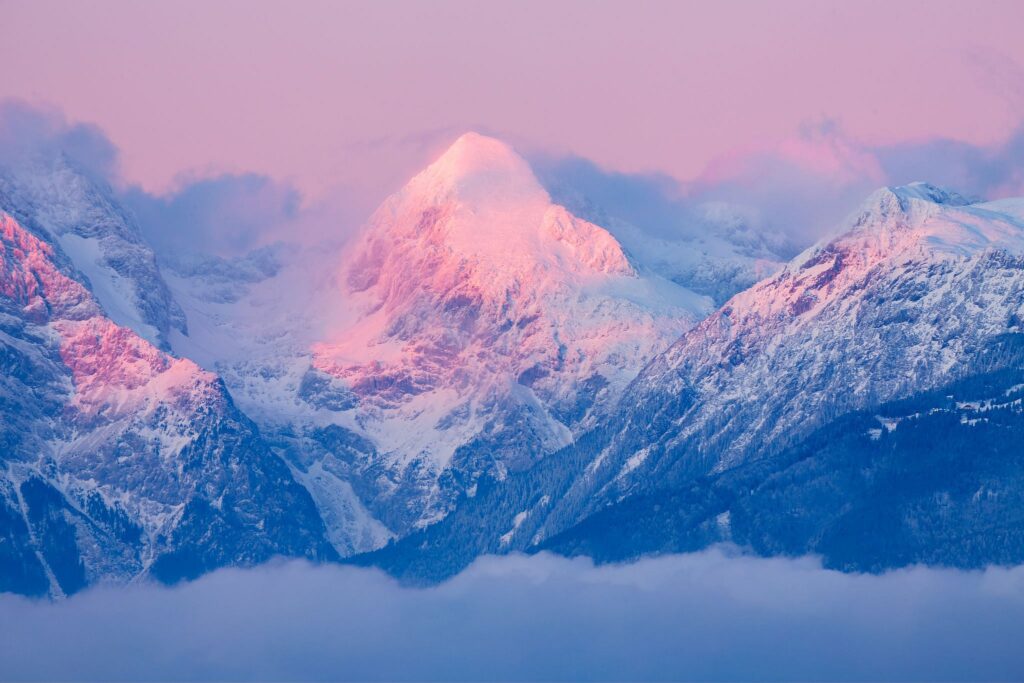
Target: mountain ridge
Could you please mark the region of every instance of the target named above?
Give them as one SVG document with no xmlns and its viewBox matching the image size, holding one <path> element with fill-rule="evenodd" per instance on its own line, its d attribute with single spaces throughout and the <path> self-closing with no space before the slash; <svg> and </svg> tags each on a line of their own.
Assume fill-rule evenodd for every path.
<svg viewBox="0 0 1024 683">
<path fill-rule="evenodd" d="M 61 253 L 54 258 L 67 258 L 88 282 L 109 317 L 166 350 L 171 330 L 186 332 L 184 313 L 172 296 L 161 274 L 152 249 L 145 243 L 134 217 L 118 203 L 115 193 L 104 181 L 77 167 L 73 160 L 62 153 L 27 153 L 0 160 L 0 207 L 19 220 L 22 226 L 52 243 Z"/>
<path fill-rule="evenodd" d="M 797 257 L 777 274 L 740 293 L 653 359 L 628 387 L 613 418 L 536 470 L 490 486 L 480 500 L 466 501 L 466 512 L 356 561 L 383 566 L 401 576 L 443 578 L 479 553 L 537 549 L 594 515 L 666 488 L 684 490 L 694 482 L 767 463 L 809 438 L 813 431 L 848 414 L 982 373 L 1018 367 L 1022 357 L 1013 350 L 1024 329 L 1024 258 L 1018 248 L 1022 228 L 1016 201 L 970 204 L 928 186 L 880 190 L 846 223 L 844 234 L 824 241 Z M 624 518 L 617 518 L 617 529 L 629 535 Z M 625 545 L 614 556 L 630 557 Z"/>
<path fill-rule="evenodd" d="M 333 558 L 311 499 L 262 443 L 253 425 L 237 411 L 219 379 L 188 360 L 172 358 L 132 331 L 109 320 L 92 294 L 51 259 L 58 251 L 0 211 L 0 356 L 4 369 L 0 390 L 0 444 L 0 539 L 0 589 L 33 594 L 67 595 L 94 583 L 149 576 L 172 582 L 221 566 L 254 564 L 277 554 Z"/>
</svg>

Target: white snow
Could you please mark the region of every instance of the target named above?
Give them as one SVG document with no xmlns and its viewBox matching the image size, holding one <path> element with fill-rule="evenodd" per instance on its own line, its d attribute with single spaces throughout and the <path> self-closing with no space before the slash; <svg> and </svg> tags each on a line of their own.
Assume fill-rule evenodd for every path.
<svg viewBox="0 0 1024 683">
<path fill-rule="evenodd" d="M 131 328 L 152 344 L 158 343 L 159 332 L 155 327 L 143 321 L 137 306 L 138 296 L 135 283 L 122 277 L 106 265 L 98 238 L 84 238 L 72 233 L 64 233 L 58 237 L 59 244 L 75 265 L 88 279 L 93 293 L 109 318 L 119 325 Z"/>
<path fill-rule="evenodd" d="M 328 531 L 328 539 L 342 556 L 374 550 L 385 545 L 394 535 L 388 528 L 374 518 L 359 499 L 349 483 L 327 470 L 318 462 L 305 471 L 293 467 L 292 472 L 298 482 L 304 485 L 314 498 Z"/>
<path fill-rule="evenodd" d="M 514 516 L 512 526 L 507 533 L 500 536 L 500 545 L 504 547 L 510 544 L 515 533 L 522 525 L 529 515 L 529 511 L 521 511 Z"/>
</svg>

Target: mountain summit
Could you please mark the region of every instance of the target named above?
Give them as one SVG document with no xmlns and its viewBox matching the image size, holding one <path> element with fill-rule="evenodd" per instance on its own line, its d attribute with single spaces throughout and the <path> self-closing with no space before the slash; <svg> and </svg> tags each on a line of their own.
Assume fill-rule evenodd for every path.
<svg viewBox="0 0 1024 683">
<path fill-rule="evenodd" d="M 439 199 L 456 196 L 470 203 L 492 203 L 502 201 L 515 204 L 531 201 L 542 201 L 546 196 L 529 165 L 512 147 L 500 140 L 473 132 L 468 132 L 459 137 L 441 156 L 415 177 L 406 190 Z"/>
<path fill-rule="evenodd" d="M 858 262 L 861 267 L 870 267 L 884 260 L 925 255 L 968 256 L 987 249 L 1003 249 L 1013 252 L 1024 251 L 1024 230 L 1019 219 L 1008 203 L 974 203 L 957 193 L 925 183 L 918 182 L 903 186 L 885 187 L 874 192 L 848 220 L 840 236 L 825 240 L 809 249 L 786 268 L 791 271 L 803 269 L 808 260 L 823 253 L 845 252 L 848 266 Z"/>
<path fill-rule="evenodd" d="M 336 549 L 344 555 L 371 549 L 448 514 L 461 497 L 473 495 L 482 477 L 500 478 L 533 465 L 603 420 L 643 365 L 711 310 L 711 300 L 637 267 L 610 233 L 553 202 L 526 161 L 504 142 L 469 132 L 381 204 L 352 241 L 337 256 L 306 255 L 238 300 L 222 305 L 193 295 L 194 286 L 172 278 L 176 296 L 189 311 L 190 337 L 177 336 L 176 352 L 200 359 L 223 378 L 242 410 L 256 421 L 316 500 Z M 282 301 L 292 276 L 315 282 L 303 301 Z"/>
<path fill-rule="evenodd" d="M 333 339 L 314 345 L 311 371 L 349 398 L 332 400 L 335 406 L 350 406 L 358 415 L 362 430 L 376 444 L 378 462 L 402 489 L 413 482 L 418 501 L 400 506 L 419 510 L 417 522 L 443 515 L 452 495 L 469 487 L 483 474 L 522 468 L 565 444 L 606 410 L 644 362 L 702 314 L 709 301 L 660 278 L 641 276 L 610 233 L 553 203 L 527 164 L 509 145 L 469 132 L 379 208 L 342 264 L 341 272 L 354 320 Z"/>
<path fill-rule="evenodd" d="M 461 136 L 438 160 L 411 180 L 407 186 L 386 201 L 369 222 L 349 269 L 348 280 L 354 292 L 383 284 L 390 304 L 400 288 L 385 279 L 416 277 L 417 284 L 428 283 L 431 290 L 471 287 L 477 295 L 501 298 L 511 289 L 528 296 L 572 279 L 609 275 L 637 276 L 617 241 L 604 229 L 577 218 L 551 201 L 526 162 L 503 142 L 471 133 Z"/>
</svg>

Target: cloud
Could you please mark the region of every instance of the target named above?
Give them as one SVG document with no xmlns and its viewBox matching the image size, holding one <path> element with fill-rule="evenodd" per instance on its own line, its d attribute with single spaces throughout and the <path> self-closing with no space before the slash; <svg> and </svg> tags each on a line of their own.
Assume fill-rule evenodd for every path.
<svg viewBox="0 0 1024 683">
<path fill-rule="evenodd" d="M 320 199 L 310 200 L 291 184 L 258 174 L 246 173 L 182 179 L 177 189 L 162 195 L 151 194 L 137 187 L 123 188 L 119 197 L 137 216 L 144 236 L 159 254 L 204 253 L 226 258 L 238 257 L 265 246 L 282 243 L 306 246 L 327 242 L 340 244 L 350 237 L 370 214 L 364 203 L 345 188 L 339 188 Z"/>
<path fill-rule="evenodd" d="M 614 217 L 646 229 L 656 236 L 668 238 L 688 229 L 695 216 L 682 194 L 682 187 L 675 179 L 663 174 L 626 174 L 604 169 L 588 159 L 575 156 L 559 157 L 538 153 L 531 156 L 529 160 L 541 183 L 545 185 L 556 201 L 586 211 L 588 207 L 580 205 L 589 202 L 595 204 L 588 208 L 592 211 L 606 211 Z"/>
<path fill-rule="evenodd" d="M 223 570 L 190 584 L 171 588 L 144 585 L 94 589 L 62 602 L 47 603 L 0 595 L 0 678 L 11 680 L 333 680 L 495 680 L 512 681 L 553 680 L 1014 680 L 1024 674 L 1024 568 L 963 572 L 914 568 L 882 575 L 851 575 L 824 570 L 812 559 L 757 559 L 720 548 L 696 554 L 648 559 L 631 565 L 593 566 L 589 561 L 545 555 L 484 558 L 446 584 L 426 589 L 405 588 L 376 570 L 288 563 L 251 570 Z"/>
<path fill-rule="evenodd" d="M 134 187 L 124 192 L 124 199 L 137 215 L 144 234 L 149 241 L 158 248 L 204 251 L 226 256 L 244 253 L 275 239 L 288 236 L 283 227 L 296 222 L 300 214 L 302 198 L 296 189 L 260 175 L 242 174 L 198 179 L 184 183 L 178 191 L 164 196 L 154 196 Z"/>
<path fill-rule="evenodd" d="M 685 182 L 659 173 L 633 174 L 611 171 L 581 157 L 545 153 L 518 139 L 519 147 L 533 150 L 528 156 L 541 180 L 557 200 L 601 224 L 625 221 L 656 240 L 698 240 L 713 233 L 732 241 L 739 239 L 744 253 L 788 258 L 823 236 L 830 235 L 873 189 L 924 179 L 984 199 L 1024 194 L 1024 126 L 1000 144 L 981 146 L 944 138 L 879 145 L 868 144 L 850 137 L 836 121 L 825 119 L 805 124 L 794 136 L 772 144 L 736 150 L 713 161 L 699 177 Z M 118 176 L 118 150 L 98 127 L 68 122 L 58 110 L 6 100 L 0 103 L 0 163 L 34 152 L 64 153 L 81 168 L 112 184 L 138 217 L 145 236 L 159 251 L 199 251 L 230 258 L 275 242 L 316 243 L 323 240 L 342 241 L 360 226 L 383 196 L 355 188 L 337 187 L 314 198 L 306 197 L 287 181 L 251 173 L 180 177 L 175 190 L 158 196 L 124 184 Z M 363 143 L 358 154 L 374 154 L 390 159 L 388 165 L 410 175 L 417 171 L 410 163 L 438 150 L 456 133 L 450 126 L 427 130 L 417 135 L 380 138 Z M 1006 88 L 1019 85 L 1018 73 L 989 53 L 979 52 L 974 61 Z M 377 183 L 397 189 L 405 177 Z"/>
<path fill-rule="evenodd" d="M 660 174 L 625 174 L 610 172 L 580 158 L 539 158 L 536 163 L 541 180 L 557 200 L 590 208 L 592 219 L 610 218 L 624 221 L 659 239 L 694 240 L 712 233 L 722 234 L 742 223 L 746 231 L 765 236 L 779 258 L 790 258 L 839 222 L 872 190 L 885 183 L 886 177 L 874 155 L 844 138 L 836 126 L 828 122 L 806 127 L 796 137 L 771 146 L 738 150 L 713 162 L 699 177 L 685 183 Z"/>
<path fill-rule="evenodd" d="M 823 121 L 803 126 L 798 135 L 768 147 L 737 152 L 710 165 L 701 176 L 687 186 L 687 193 L 695 203 L 717 202 L 737 207 L 760 231 L 780 231 L 798 249 L 812 243 L 830 231 L 873 190 L 887 183 L 888 179 L 872 151 L 847 138 L 835 122 Z"/>
<path fill-rule="evenodd" d="M 27 157 L 42 154 L 64 154 L 81 170 L 108 181 L 114 179 L 118 171 L 118 154 L 116 148 L 98 127 L 91 124 L 69 123 L 59 109 L 32 105 L 18 100 L 5 99 L 0 101 L 0 165 L 10 165 L 24 162 Z"/>
<path fill-rule="evenodd" d="M 785 257 L 832 233 L 871 191 L 885 185 L 900 185 L 922 180 L 945 186 L 985 200 L 1024 194 L 1024 127 L 997 145 L 979 146 L 946 138 L 872 146 L 848 136 L 837 122 L 826 119 L 804 125 L 795 136 L 770 145 L 736 150 L 713 161 L 698 178 L 684 182 L 660 174 L 625 174 L 607 170 L 582 158 L 537 155 L 533 160 L 540 178 L 555 198 L 581 209 L 594 219 L 610 218 L 629 222 L 654 237 L 665 239 L 691 239 L 741 221 L 748 229 L 776 240 L 778 256 Z"/>
<path fill-rule="evenodd" d="M 1024 128 L 1020 128 L 1001 144 L 985 147 L 976 146 L 953 140 L 936 140 L 912 143 L 905 143 L 879 148 L 875 152 L 887 176 L 893 183 L 902 184 L 916 180 L 923 180 L 950 187 L 966 194 L 986 199 L 993 199 L 1024 195 Z"/>
<path fill-rule="evenodd" d="M 99 128 L 90 124 L 70 123 L 58 109 L 5 100 L 0 101 L 0 167 L 16 168 L 59 155 L 65 156 L 76 169 L 112 187 L 113 192 L 136 216 L 144 236 L 158 252 L 196 252 L 224 257 L 241 256 L 254 249 L 278 242 L 306 244 L 323 240 L 340 241 L 352 233 L 368 214 L 365 203 L 342 187 L 316 201 L 309 201 L 292 184 L 255 173 L 224 174 L 209 176 L 182 174 L 174 190 L 158 195 L 125 183 L 119 175 L 119 150 Z"/>
</svg>

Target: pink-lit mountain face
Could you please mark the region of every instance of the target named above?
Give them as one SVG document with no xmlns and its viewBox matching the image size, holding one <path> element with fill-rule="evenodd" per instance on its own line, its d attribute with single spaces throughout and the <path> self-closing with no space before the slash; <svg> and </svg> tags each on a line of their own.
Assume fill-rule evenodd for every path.
<svg viewBox="0 0 1024 683">
<path fill-rule="evenodd" d="M 111 322 L 87 288 L 57 265 L 62 260 L 56 248 L 21 227 L 12 217 L 0 211 L 0 357 L 5 365 L 0 390 L 4 411 L 0 429 L 0 515 L 6 521 L 0 559 L 5 590 L 60 595 L 101 580 L 126 580 L 148 573 L 171 580 L 194 575 L 205 568 L 238 562 L 251 563 L 278 553 L 313 556 L 331 553 L 323 541 L 323 528 L 305 491 L 285 478 L 288 470 L 262 446 L 251 424 L 238 414 L 218 379 L 189 360 L 172 358 L 129 329 Z M 285 521 L 279 514 L 291 505 L 297 505 Z M 225 499 L 237 508 L 224 511 Z M 284 526 L 297 525 L 283 535 Z"/>
<path fill-rule="evenodd" d="M 217 349 L 205 363 L 221 372 L 243 409 L 259 421 L 267 433 L 280 434 L 283 453 L 334 523 L 336 545 L 346 552 L 374 547 L 390 535 L 444 516 L 457 495 L 471 494 L 479 476 L 521 469 L 565 445 L 598 422 L 645 363 L 709 311 L 711 301 L 636 267 L 610 233 L 553 203 L 525 161 L 503 142 L 469 133 L 383 204 L 339 257 L 311 279 L 318 283 L 287 324 L 270 322 L 285 305 L 244 307 L 274 295 L 262 289 L 236 307 L 191 303 L 188 292 L 180 296 L 190 314 L 191 335 L 175 347 L 181 354 L 199 356 Z M 237 338 L 255 339 L 248 351 L 240 348 Z"/>
<path fill-rule="evenodd" d="M 570 442 L 576 434 L 594 425 L 648 359 L 694 322 L 709 307 L 706 300 L 658 278 L 640 275 L 611 234 L 552 203 L 526 163 L 503 142 L 469 133 L 377 210 L 340 265 L 341 293 L 351 314 L 350 323 L 312 347 L 311 373 L 348 396 L 359 424 L 375 445 L 381 463 L 396 481 L 414 481 L 418 523 L 442 516 L 453 493 L 469 489 L 483 472 L 501 476 L 506 469 L 521 469 Z"/>
<path fill-rule="evenodd" d="M 214 388 L 214 377 L 190 361 L 170 357 L 128 329 L 117 325 L 105 316 L 91 293 L 81 284 L 61 272 L 53 263 L 54 249 L 26 231 L 10 216 L 0 214 L 0 238 L 3 242 L 4 258 L 0 265 L 0 294 L 12 305 L 19 306 L 27 323 L 48 325 L 61 360 L 69 371 L 73 390 L 70 403 L 71 413 L 76 423 L 99 421 L 110 424 L 126 416 L 146 417 L 161 403 L 178 403 L 184 395 L 203 400 Z"/>
<path fill-rule="evenodd" d="M 502 142 L 469 133 L 377 211 L 342 267 L 345 294 L 354 301 L 357 319 L 340 342 L 316 344 L 314 367 L 346 380 L 352 392 L 366 403 L 395 407 L 431 390 L 451 389 L 460 394 L 503 393 L 516 386 L 527 387 L 534 396 L 557 410 L 559 401 L 574 402 L 579 382 L 588 380 L 620 386 L 658 343 L 692 323 L 706 302 L 666 283 L 642 279 L 608 231 L 575 217 L 551 202 L 524 161 Z"/>
<path fill-rule="evenodd" d="M 474 385 L 489 375 L 531 373 L 540 386 L 542 378 L 565 370 L 575 376 L 597 369 L 609 353 L 615 352 L 614 320 L 600 320 L 596 310 L 586 308 L 587 290 L 638 280 L 638 275 L 610 234 L 552 204 L 524 162 L 500 142 L 467 134 L 441 158 L 377 211 L 344 268 L 346 293 L 362 300 L 358 328 L 343 343 L 317 346 L 315 367 L 352 378 L 353 391 L 360 397 L 385 404 L 447 385 Z M 588 344 L 566 359 L 566 345 Z M 625 336 L 637 336 L 623 323 Z M 368 357 L 375 359 L 368 365 L 358 365 Z M 345 367 L 347 356 L 357 364 Z M 449 376 L 456 366 L 461 376 Z"/>
</svg>

